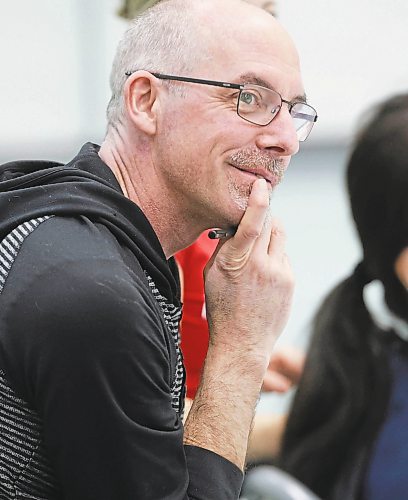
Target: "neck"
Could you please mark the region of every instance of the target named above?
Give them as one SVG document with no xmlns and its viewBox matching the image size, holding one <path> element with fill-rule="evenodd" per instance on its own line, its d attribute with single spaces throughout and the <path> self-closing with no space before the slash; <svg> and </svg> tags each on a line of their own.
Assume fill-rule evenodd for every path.
<svg viewBox="0 0 408 500">
<path fill-rule="evenodd" d="M 111 126 L 98 154 L 104 162 L 110 167 L 118 181 L 124 195 L 140 207 L 152 226 L 162 246 L 165 256 L 169 258 L 177 252 L 191 244 L 206 228 L 196 225 L 183 208 L 179 198 L 168 186 L 160 174 L 162 166 L 155 165 L 151 153 L 149 144 L 143 144 L 134 138 L 130 139 L 121 127 L 114 130 Z"/>
</svg>

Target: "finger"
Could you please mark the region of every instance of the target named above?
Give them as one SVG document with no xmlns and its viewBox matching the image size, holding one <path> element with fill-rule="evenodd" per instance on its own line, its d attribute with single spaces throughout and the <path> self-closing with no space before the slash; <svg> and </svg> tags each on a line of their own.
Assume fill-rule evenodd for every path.
<svg viewBox="0 0 408 500">
<path fill-rule="evenodd" d="M 286 234 L 282 224 L 278 219 L 274 218 L 271 220 L 270 237 L 268 249 L 268 255 L 275 255 L 281 258 L 285 253 L 286 238 Z"/>
<path fill-rule="evenodd" d="M 289 379 L 296 385 L 299 381 L 304 368 L 305 358 L 305 354 L 300 350 L 289 348 L 281 348 L 281 350 L 273 351 L 268 368 L 268 370 L 277 372 Z"/>
<path fill-rule="evenodd" d="M 244 254 L 250 251 L 255 242 L 262 232 L 266 216 L 269 206 L 269 194 L 266 179 L 257 179 L 253 184 L 249 198 L 247 208 L 238 226 L 237 231 L 233 238 L 234 244 L 234 248 L 240 253 Z"/>
<path fill-rule="evenodd" d="M 293 385 L 291 381 L 286 377 L 276 372 L 271 371 L 267 371 L 263 381 L 262 392 L 277 392 L 282 393 L 286 392 L 291 389 Z"/>
<path fill-rule="evenodd" d="M 269 252 L 270 242 L 272 235 L 272 231 L 274 227 L 278 225 L 281 226 L 281 224 L 276 218 L 271 216 L 269 210 L 268 210 L 262 231 L 256 242 L 256 251 L 259 251 L 263 255 Z"/>
</svg>

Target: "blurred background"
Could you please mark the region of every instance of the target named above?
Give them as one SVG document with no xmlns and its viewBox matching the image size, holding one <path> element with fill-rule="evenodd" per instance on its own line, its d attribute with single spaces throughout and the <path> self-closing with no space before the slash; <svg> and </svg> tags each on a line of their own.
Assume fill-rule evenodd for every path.
<svg viewBox="0 0 408 500">
<path fill-rule="evenodd" d="M 319 120 L 311 136 L 291 163 L 285 181 L 277 190 L 274 199 L 274 211 L 284 221 L 288 235 L 288 252 L 295 271 L 297 282 L 293 311 L 287 327 L 278 343 L 307 346 L 309 321 L 317 305 L 329 289 L 357 263 L 360 253 L 350 222 L 344 187 L 344 169 L 352 137 L 368 108 L 390 94 L 407 90 L 408 70 L 405 51 L 408 44 L 408 2 L 404 0 L 344 0 L 340 2 L 317 0 L 310 2 L 291 0 L 278 0 L 279 19 L 292 35 L 300 52 L 305 86 L 309 101 L 318 110 Z M 0 56 L 2 71 L 0 82 L 0 163 L 15 159 L 32 158 L 68 161 L 86 141 L 101 142 L 105 129 L 105 109 L 110 95 L 108 82 L 110 69 L 116 45 L 127 25 L 117 14 L 123 4 L 120 0 L 2 0 L 0 22 Z M 259 412 L 273 405 L 285 405 L 285 398 L 266 396 L 262 399 Z"/>
</svg>

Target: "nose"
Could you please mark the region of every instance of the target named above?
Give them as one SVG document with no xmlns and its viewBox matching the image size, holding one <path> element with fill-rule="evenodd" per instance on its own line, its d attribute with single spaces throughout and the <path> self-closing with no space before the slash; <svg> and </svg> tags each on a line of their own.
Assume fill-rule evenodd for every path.
<svg viewBox="0 0 408 500">
<path fill-rule="evenodd" d="M 258 148 L 263 149 L 273 150 L 284 156 L 291 156 L 297 153 L 299 149 L 299 142 L 293 120 L 290 114 L 287 106 L 283 104 L 279 112 L 269 125 L 263 127 L 259 127 L 256 142 Z"/>
</svg>

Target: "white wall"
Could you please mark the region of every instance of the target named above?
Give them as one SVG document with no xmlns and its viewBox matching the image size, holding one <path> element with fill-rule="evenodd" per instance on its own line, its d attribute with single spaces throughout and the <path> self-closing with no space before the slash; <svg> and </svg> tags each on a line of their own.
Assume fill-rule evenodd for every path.
<svg viewBox="0 0 408 500">
<path fill-rule="evenodd" d="M 331 140 L 347 139 L 354 130 L 355 121 L 362 111 L 370 104 L 393 92 L 408 90 L 408 67 L 406 55 L 408 44 L 408 2 L 404 0 L 344 0 L 338 1 L 324 0 L 301 1 L 297 0 L 278 0 L 281 20 L 288 28 L 298 46 L 300 52 L 306 87 L 311 103 L 315 104 L 319 112 L 319 121 L 314 140 Z"/>
<path fill-rule="evenodd" d="M 0 29 L 0 57 L 2 70 L 0 81 L 0 160 L 4 161 L 18 157 L 41 157 L 55 155 L 60 159 L 69 159 L 83 141 L 90 139 L 100 141 L 105 131 L 105 109 L 109 94 L 108 76 L 116 43 L 126 26 L 126 22 L 117 18 L 118 0 L 21 0 L 13 2 L 1 0 Z"/>
</svg>

